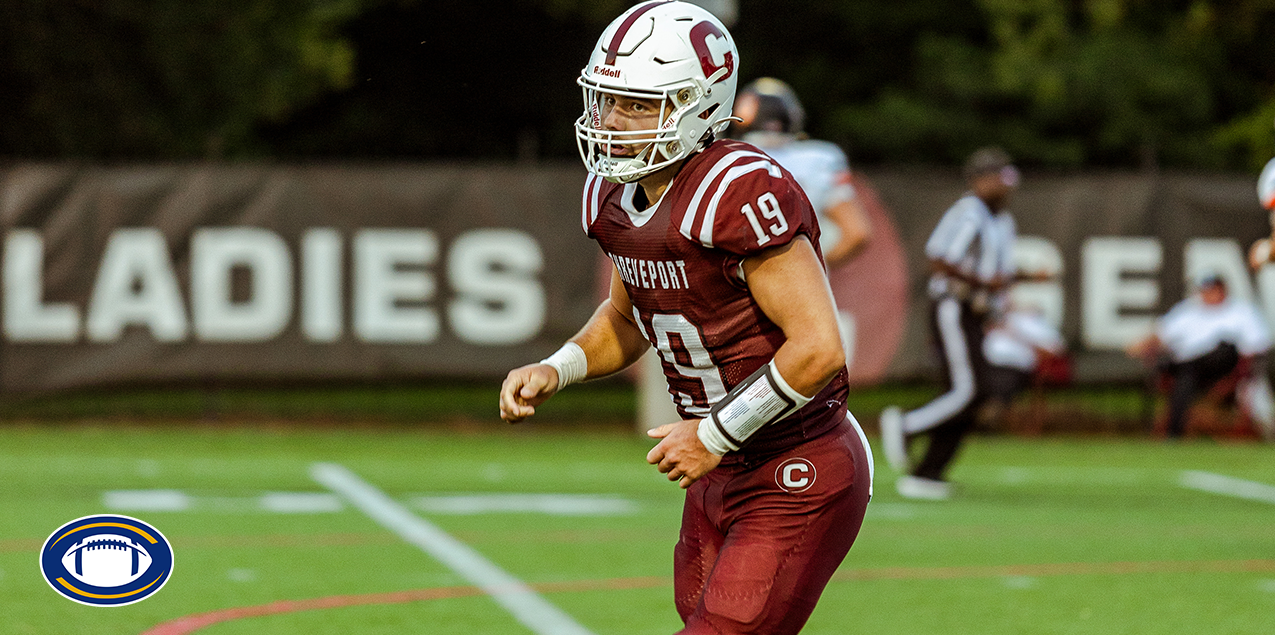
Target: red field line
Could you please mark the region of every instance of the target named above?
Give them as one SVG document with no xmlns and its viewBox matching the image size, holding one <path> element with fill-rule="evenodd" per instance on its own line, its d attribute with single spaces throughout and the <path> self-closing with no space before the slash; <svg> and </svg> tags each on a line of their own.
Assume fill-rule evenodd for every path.
<svg viewBox="0 0 1275 635">
<path fill-rule="evenodd" d="M 1254 560 L 1232 561 L 1171 561 L 1149 562 L 1071 563 L 1055 563 L 1020 565 L 944 567 L 898 567 L 840 571 L 834 575 L 833 581 L 912 580 L 933 580 L 1015 576 L 1028 577 L 1041 577 L 1071 575 L 1108 575 L 1150 573 L 1224 573 L 1247 572 L 1275 572 L 1275 560 Z"/>
<path fill-rule="evenodd" d="M 1275 560 L 1239 560 L 1235 561 L 1187 561 L 1088 563 L 1059 563 L 1024 565 L 946 567 L 895 567 L 844 571 L 834 575 L 833 581 L 914 580 L 936 580 L 989 577 L 1020 576 L 1037 577 L 1071 575 L 1114 575 L 1148 573 L 1206 573 L 1275 572 Z M 186 635 L 215 624 L 234 620 L 310 610 L 469 597 L 484 594 L 481 589 L 471 586 L 454 586 L 387 593 L 333 596 L 303 600 L 279 601 L 257 606 L 238 607 L 187 616 L 159 624 L 140 635 Z M 535 590 L 544 593 L 653 588 L 672 585 L 671 578 L 659 576 L 552 582 L 528 585 Z"/>
<path fill-rule="evenodd" d="M 325 534 L 280 534 L 235 536 L 215 535 L 182 537 L 173 541 L 178 548 L 219 548 L 236 547 L 245 548 L 268 547 L 296 547 L 301 548 L 355 546 L 399 544 L 403 542 L 394 535 L 365 533 L 329 533 Z M 0 543 L 0 553 L 17 552 L 39 552 L 44 542 L 38 539 L 2 539 Z"/>
<path fill-rule="evenodd" d="M 381 533 L 351 533 L 298 534 L 276 534 L 233 536 L 221 535 L 189 536 L 173 540 L 175 547 L 219 548 L 234 547 L 292 547 L 307 548 L 319 546 L 330 547 L 402 544 L 402 540 L 394 536 Z"/>
<path fill-rule="evenodd" d="M 185 635 L 215 624 L 241 619 L 312 610 L 376 604 L 387 604 L 466 597 L 483 594 L 482 589 L 470 586 L 458 586 L 375 594 L 333 596 L 303 600 L 278 601 L 262 605 L 232 608 L 187 616 L 163 623 L 145 631 L 143 635 Z"/>
<path fill-rule="evenodd" d="M 0 541 L 0 553 L 17 552 L 40 552 L 44 541 L 37 539 L 5 539 Z"/>
</svg>

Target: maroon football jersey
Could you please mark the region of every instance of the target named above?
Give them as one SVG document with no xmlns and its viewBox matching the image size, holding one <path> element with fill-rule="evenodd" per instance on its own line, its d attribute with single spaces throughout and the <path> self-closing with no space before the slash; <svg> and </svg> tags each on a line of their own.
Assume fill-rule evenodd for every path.
<svg viewBox="0 0 1275 635">
<path fill-rule="evenodd" d="M 640 211 L 635 207 L 634 196 L 643 197 L 639 184 L 614 184 L 591 174 L 585 183 L 581 218 L 585 232 L 597 242 L 614 263 L 630 297 L 639 329 L 659 353 L 669 390 L 682 417 L 701 418 L 738 383 L 769 361 L 786 338 L 780 328 L 767 318 L 750 294 L 740 268 L 743 259 L 805 235 L 818 252 L 818 226 L 813 208 L 791 175 L 756 147 L 739 141 L 717 141 L 687 160 L 658 203 Z M 844 418 L 847 374 L 844 369 L 802 410 L 755 433 L 739 453 L 760 453 L 781 450 L 834 429 Z"/>
</svg>

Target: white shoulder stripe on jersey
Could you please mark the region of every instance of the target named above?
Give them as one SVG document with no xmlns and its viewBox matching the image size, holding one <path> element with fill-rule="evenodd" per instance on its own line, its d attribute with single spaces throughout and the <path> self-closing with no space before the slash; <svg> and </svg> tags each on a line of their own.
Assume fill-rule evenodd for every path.
<svg viewBox="0 0 1275 635">
<path fill-rule="evenodd" d="M 586 178 L 582 193 L 581 212 L 581 217 L 582 227 L 585 233 L 588 234 L 591 223 L 590 193 L 595 184 L 596 176 L 590 173 Z"/>
<path fill-rule="evenodd" d="M 713 238 L 712 231 L 719 202 L 733 181 L 743 175 L 758 170 L 765 170 L 778 179 L 782 174 L 774 164 L 768 161 L 756 161 L 732 168 L 728 171 L 711 199 L 706 209 L 699 237 L 700 241 L 705 247 L 713 248 Z"/>
<path fill-rule="evenodd" d="M 599 177 L 595 177 L 595 182 L 591 202 L 591 211 L 590 224 L 600 216 L 601 208 L 601 190 L 606 187 L 607 181 Z"/>
<path fill-rule="evenodd" d="M 601 190 L 605 187 L 607 182 L 602 178 L 595 177 L 595 184 L 593 190 L 591 201 L 591 208 L 590 225 L 600 216 L 601 208 Z"/>
<path fill-rule="evenodd" d="M 600 193 L 605 184 L 605 180 L 596 176 L 591 174 L 586 182 L 583 218 L 585 233 L 588 234 L 592 224 L 597 219 L 600 214 Z"/>
<path fill-rule="evenodd" d="M 701 181 L 694 195 L 686 209 L 679 230 L 686 238 L 694 240 L 693 230 L 695 222 L 699 215 L 700 204 L 712 182 L 733 163 L 740 158 L 760 159 L 767 162 L 771 161 L 766 155 L 751 151 L 739 150 L 728 153 L 717 161 Z"/>
</svg>

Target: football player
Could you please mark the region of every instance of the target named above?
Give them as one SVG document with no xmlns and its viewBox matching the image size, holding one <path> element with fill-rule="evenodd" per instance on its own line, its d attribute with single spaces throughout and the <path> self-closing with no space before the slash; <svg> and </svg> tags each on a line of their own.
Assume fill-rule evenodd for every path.
<svg viewBox="0 0 1275 635">
<path fill-rule="evenodd" d="M 804 131 L 805 110 L 794 92 L 786 83 L 774 78 L 764 77 L 752 82 L 741 90 L 735 106 L 735 114 L 741 119 L 732 128 L 731 135 L 759 147 L 792 173 L 816 210 L 821 227 L 820 244 L 827 266 L 834 268 L 846 262 L 865 245 L 871 234 L 871 227 L 866 213 L 859 204 L 851 178 L 849 164 L 844 152 L 834 143 L 808 138 Z"/>
<path fill-rule="evenodd" d="M 687 491 L 680 537 L 674 550 L 675 602 L 687 633 L 797 633 L 858 534 L 871 493 L 872 461 L 866 438 L 846 409 L 847 379 L 833 302 L 823 267 L 816 214 L 794 178 L 768 156 L 745 142 L 716 139 L 730 123 L 740 59 L 730 34 L 712 14 L 690 3 L 660 0 L 638 4 L 616 19 L 603 33 L 578 81 L 583 91 L 584 113 L 576 123 L 577 145 L 589 173 L 582 193 L 581 227 L 609 256 L 613 264 L 610 294 L 579 333 L 548 359 L 510 371 L 500 390 L 501 418 L 514 423 L 534 414 L 535 408 L 570 383 L 614 374 L 636 361 L 649 346 L 657 349 L 671 395 L 682 418 L 649 431 L 658 442 L 645 458 Z"/>
</svg>

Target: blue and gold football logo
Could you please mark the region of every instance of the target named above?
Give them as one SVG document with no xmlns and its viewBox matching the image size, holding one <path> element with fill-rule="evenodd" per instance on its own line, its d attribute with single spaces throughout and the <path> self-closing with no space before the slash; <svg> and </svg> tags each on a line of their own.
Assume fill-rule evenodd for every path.
<svg viewBox="0 0 1275 635">
<path fill-rule="evenodd" d="M 45 541 L 40 558 L 41 569 L 48 584 L 65 597 L 79 603 L 92 606 L 121 606 L 141 601 L 158 591 L 170 578 L 173 566 L 173 552 L 167 539 L 155 528 L 135 518 L 113 515 L 95 515 L 81 518 L 61 526 Z"/>
</svg>

